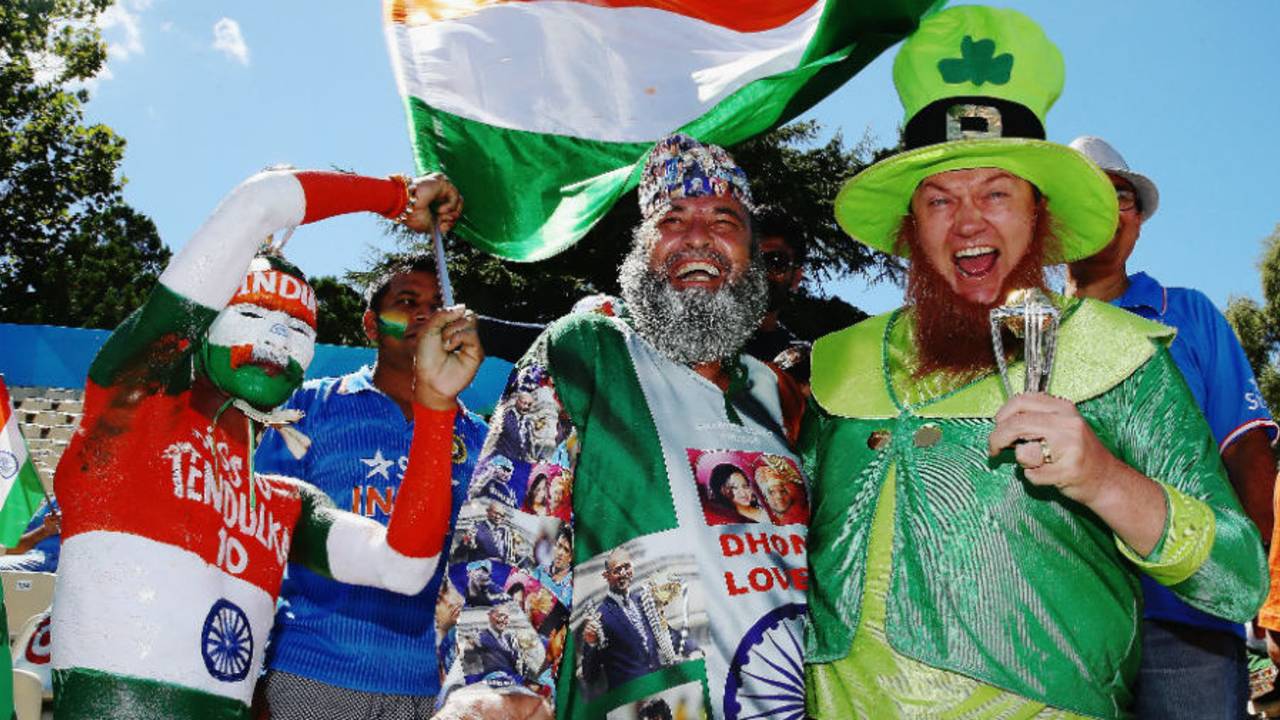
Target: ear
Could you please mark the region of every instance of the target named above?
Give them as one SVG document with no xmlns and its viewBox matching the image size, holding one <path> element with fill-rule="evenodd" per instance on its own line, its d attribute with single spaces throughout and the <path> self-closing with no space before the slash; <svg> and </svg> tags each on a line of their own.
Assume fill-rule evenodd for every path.
<svg viewBox="0 0 1280 720">
<path fill-rule="evenodd" d="M 378 344 L 380 337 L 377 327 L 376 316 L 372 310 L 366 310 L 362 317 L 362 324 L 367 339 L 375 346 Z"/>
</svg>

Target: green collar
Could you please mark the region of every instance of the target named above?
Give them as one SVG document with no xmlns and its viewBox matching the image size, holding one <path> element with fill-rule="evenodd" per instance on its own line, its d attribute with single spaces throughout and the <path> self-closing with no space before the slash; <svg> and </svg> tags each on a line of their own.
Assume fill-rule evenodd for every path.
<svg viewBox="0 0 1280 720">
<path fill-rule="evenodd" d="M 1066 300 L 1057 342 L 1057 355 L 1049 389 L 1050 393 L 1079 403 L 1102 394 L 1129 376 L 1155 353 L 1157 346 L 1171 343 L 1176 330 L 1095 300 Z M 903 411 L 890 392 L 887 356 L 914 357 L 909 333 L 893 332 L 896 322 L 909 311 L 900 309 L 867 320 L 819 339 L 813 347 L 811 387 L 814 398 L 824 410 L 838 416 L 862 418 L 895 418 Z M 922 406 L 909 408 L 921 417 L 991 417 L 1007 400 L 998 376 L 993 372 Z M 1010 364 L 1010 374 L 1016 391 L 1022 385 L 1022 361 Z"/>
</svg>

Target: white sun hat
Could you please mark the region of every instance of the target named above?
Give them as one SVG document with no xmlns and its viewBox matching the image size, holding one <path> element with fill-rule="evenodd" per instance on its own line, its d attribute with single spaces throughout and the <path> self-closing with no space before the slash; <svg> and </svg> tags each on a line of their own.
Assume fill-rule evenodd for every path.
<svg viewBox="0 0 1280 720">
<path fill-rule="evenodd" d="M 1144 175 L 1131 171 L 1123 157 L 1117 150 L 1104 140 L 1095 136 L 1081 136 L 1072 141 L 1069 146 L 1086 156 L 1106 172 L 1122 177 L 1131 183 L 1137 192 L 1143 220 L 1147 220 L 1155 213 L 1158 206 L 1159 196 L 1158 190 L 1154 182 Z"/>
</svg>

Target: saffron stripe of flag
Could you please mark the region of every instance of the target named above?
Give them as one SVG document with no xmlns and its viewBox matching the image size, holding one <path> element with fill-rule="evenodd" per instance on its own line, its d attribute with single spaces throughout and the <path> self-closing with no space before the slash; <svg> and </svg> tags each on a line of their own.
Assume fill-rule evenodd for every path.
<svg viewBox="0 0 1280 720">
<path fill-rule="evenodd" d="M 707 142 L 730 145 L 777 127 L 815 104 L 915 27 L 920 17 L 942 5 L 942 0 L 781 0 L 762 13 L 733 0 L 528 0 L 385 0 L 386 30 L 393 68 L 406 106 L 418 170 L 446 171 L 466 197 L 467 211 L 455 232 L 481 249 L 513 260 L 536 261 L 571 247 L 638 179 L 640 161 L 654 142 L 679 129 Z"/>
</svg>

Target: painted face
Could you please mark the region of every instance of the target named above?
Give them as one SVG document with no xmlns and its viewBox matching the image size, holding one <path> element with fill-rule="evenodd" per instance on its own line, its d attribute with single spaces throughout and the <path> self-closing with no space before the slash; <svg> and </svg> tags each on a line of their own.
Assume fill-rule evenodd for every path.
<svg viewBox="0 0 1280 720">
<path fill-rule="evenodd" d="M 1004 170 L 993 168 L 976 168 L 944 172 L 926 178 L 916 189 L 911 200 L 911 213 L 916 225 L 917 238 L 928 261 L 957 295 L 969 302 L 988 305 L 999 300 L 1006 279 L 1026 252 L 1032 240 L 1036 221 L 1036 201 L 1031 184 Z"/>
<path fill-rule="evenodd" d="M 665 273 L 671 286 L 677 290 L 698 287 L 713 291 L 719 290 L 729 279 L 739 277 L 750 264 L 751 238 L 747 212 L 740 202 L 731 197 L 704 196 L 674 200 L 671 207 L 657 222 L 658 237 L 650 251 L 649 268 Z"/>
<path fill-rule="evenodd" d="M 240 289 L 214 321 L 197 353 L 198 367 L 222 390 L 259 408 L 271 408 L 280 405 L 301 382 L 314 353 L 316 306 L 315 293 L 308 284 L 295 276 L 275 270 L 264 257 L 253 261 Z"/>
<path fill-rule="evenodd" d="M 376 319 L 377 328 L 382 339 L 398 343 L 409 340 L 407 347 L 412 349 L 417 334 L 434 313 L 440 310 L 442 302 L 438 281 L 432 273 L 414 271 L 396 275 L 389 281 L 385 295 L 380 303 Z"/>
</svg>

